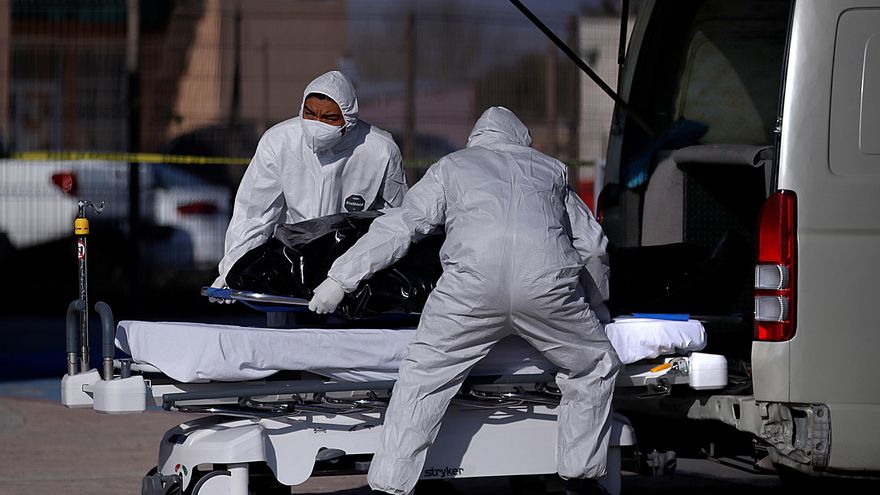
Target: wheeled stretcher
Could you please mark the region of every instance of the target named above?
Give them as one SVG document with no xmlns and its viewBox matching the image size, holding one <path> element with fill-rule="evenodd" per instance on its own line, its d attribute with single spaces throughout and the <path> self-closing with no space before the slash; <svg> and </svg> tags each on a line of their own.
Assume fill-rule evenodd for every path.
<svg viewBox="0 0 880 495">
<path fill-rule="evenodd" d="M 169 430 L 160 443 L 157 467 L 144 478 L 142 494 L 208 494 L 289 493 L 290 487 L 317 475 L 365 472 L 377 445 L 385 410 L 403 352 L 415 333 L 415 329 L 317 328 L 275 329 L 187 323 L 130 321 L 115 322 L 108 307 L 100 302 L 96 308 L 102 319 L 103 369 L 77 373 L 74 366 L 62 380 L 62 402 L 69 407 L 90 407 L 102 413 L 136 413 L 158 405 L 166 410 L 205 414 Z M 556 407 L 561 396 L 554 383 L 555 368 L 522 340 L 511 338 L 501 342 L 473 371 L 448 410 L 440 432 L 427 457 L 422 479 L 548 474 L 556 472 Z M 609 323 L 605 330 L 626 367 L 619 375 L 617 387 L 643 387 L 646 394 L 663 394 L 673 386 L 688 384 L 696 388 L 721 388 L 726 385 L 727 371 L 724 357 L 696 352 L 705 347 L 706 335 L 700 322 L 629 318 Z M 635 445 L 635 433 L 624 417 L 615 415 L 607 473 L 602 481 L 612 494 L 620 491 L 620 448 Z M 68 350 L 76 348 L 76 318 L 68 318 Z M 117 347 L 132 358 L 115 359 Z M 68 315 L 78 310 L 72 304 Z"/>
</svg>

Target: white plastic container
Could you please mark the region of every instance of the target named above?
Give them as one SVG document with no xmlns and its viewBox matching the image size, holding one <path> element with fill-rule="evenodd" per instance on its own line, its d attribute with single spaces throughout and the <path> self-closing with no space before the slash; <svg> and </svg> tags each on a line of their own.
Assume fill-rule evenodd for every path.
<svg viewBox="0 0 880 495">
<path fill-rule="evenodd" d="M 146 402 L 147 388 L 143 377 L 138 375 L 127 378 L 118 378 L 108 381 L 100 380 L 93 386 L 94 410 L 98 412 L 112 414 L 136 413 L 143 412 L 146 408 Z"/>
<path fill-rule="evenodd" d="M 85 387 L 91 387 L 101 380 L 99 372 L 94 368 L 88 371 L 74 375 L 65 374 L 61 382 L 61 394 L 62 404 L 69 408 L 91 408 L 93 405 L 93 400 L 91 396 L 82 389 Z"/>
<path fill-rule="evenodd" d="M 727 361 L 725 357 L 721 355 L 694 352 L 689 356 L 688 370 L 690 387 L 696 390 L 703 390 L 720 389 L 726 387 L 728 378 Z"/>
</svg>

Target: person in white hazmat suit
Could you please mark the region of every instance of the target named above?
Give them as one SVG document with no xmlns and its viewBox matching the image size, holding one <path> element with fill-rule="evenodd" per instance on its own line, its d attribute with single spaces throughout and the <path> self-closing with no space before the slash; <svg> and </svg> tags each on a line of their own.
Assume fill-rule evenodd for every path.
<svg viewBox="0 0 880 495">
<path fill-rule="evenodd" d="M 212 287 L 225 287 L 227 274 L 236 261 L 248 251 L 262 244 L 272 236 L 277 224 L 296 222 L 332 214 L 400 206 L 407 189 L 400 151 L 390 134 L 358 118 L 358 103 L 354 88 L 348 79 L 339 71 L 330 71 L 314 79 L 305 89 L 299 115 L 275 125 L 264 133 L 237 191 L 232 217 L 226 233 L 225 253 L 219 264 L 219 274 Z M 232 302 L 228 300 L 212 298 L 212 302 Z"/>
<path fill-rule="evenodd" d="M 444 272 L 424 307 L 414 342 L 407 349 L 386 415 L 380 445 L 370 467 L 368 481 L 375 491 L 396 494 L 410 494 L 421 473 L 427 451 L 439 430 L 442 415 L 471 368 L 501 339 L 513 333 L 525 339 L 561 370 L 555 379 L 563 394 L 558 415 L 558 472 L 567 482 L 569 493 L 604 493 L 596 479 L 604 474 L 610 433 L 611 396 L 620 362 L 595 315 L 579 291 L 579 272 L 586 267 L 595 283 L 591 289 L 607 298 L 607 239 L 585 204 L 569 188 L 564 164 L 531 148 L 528 129 L 510 110 L 492 106 L 479 118 L 465 148 L 436 162 L 406 196 L 401 208 L 391 209 L 374 221 L 367 234 L 333 264 L 326 280 L 316 290 L 309 308 L 319 313 L 332 312 L 344 296 L 365 279 L 402 257 L 412 242 L 443 225 L 447 234 L 440 255 Z"/>
</svg>

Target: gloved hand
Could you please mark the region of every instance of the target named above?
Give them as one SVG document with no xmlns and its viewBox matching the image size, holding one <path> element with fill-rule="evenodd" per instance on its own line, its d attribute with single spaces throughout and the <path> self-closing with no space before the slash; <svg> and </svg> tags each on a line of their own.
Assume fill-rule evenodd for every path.
<svg viewBox="0 0 880 495">
<path fill-rule="evenodd" d="M 343 288 L 334 280 L 327 278 L 314 290 L 314 295 L 309 304 L 309 309 L 314 312 L 320 314 L 333 313 L 345 295 Z"/>
<path fill-rule="evenodd" d="M 224 304 L 231 304 L 235 302 L 235 300 L 216 297 L 208 297 L 209 302 L 213 303 Z M 221 274 L 214 282 L 211 286 L 213 288 L 227 288 L 225 279 Z"/>
</svg>

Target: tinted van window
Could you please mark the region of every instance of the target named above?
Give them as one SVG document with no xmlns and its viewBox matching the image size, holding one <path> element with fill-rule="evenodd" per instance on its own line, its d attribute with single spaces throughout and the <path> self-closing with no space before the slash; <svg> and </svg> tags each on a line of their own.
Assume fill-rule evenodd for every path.
<svg viewBox="0 0 880 495">
<path fill-rule="evenodd" d="M 686 1 L 658 2 L 652 15 L 651 24 L 641 49 L 630 98 L 632 105 L 647 118 L 658 134 L 668 130 L 676 120 L 683 118 L 700 122 L 707 126 L 707 132 L 699 139 L 701 143 L 748 144 L 772 144 L 779 98 L 790 5 L 790 0 L 769 0 L 761 2 L 732 2 L 721 0 Z M 645 138 L 632 133 L 629 125 L 627 133 L 636 137 L 625 144 L 625 153 L 631 157 L 640 152 Z"/>
</svg>

